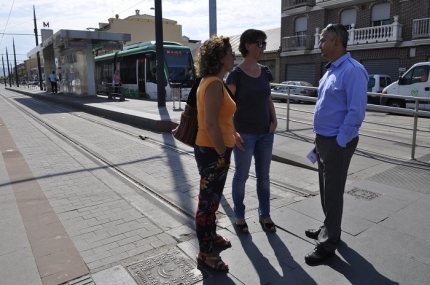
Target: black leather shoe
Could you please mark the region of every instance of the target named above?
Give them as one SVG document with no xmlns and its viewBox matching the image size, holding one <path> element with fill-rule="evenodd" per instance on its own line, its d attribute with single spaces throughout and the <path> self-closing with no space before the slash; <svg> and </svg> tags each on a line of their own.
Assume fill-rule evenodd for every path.
<svg viewBox="0 0 430 285">
<path fill-rule="evenodd" d="M 334 254 L 334 252 L 330 252 L 326 250 L 323 246 L 319 245 L 317 245 L 314 250 L 306 255 L 305 258 L 306 263 L 311 264 L 319 263 L 320 262 L 324 260 L 328 257 Z"/>
<path fill-rule="evenodd" d="M 317 229 L 311 229 L 305 230 L 305 233 L 307 237 L 317 240 L 318 238 L 318 236 L 321 230 L 321 227 Z"/>
<path fill-rule="evenodd" d="M 322 228 L 321 226 L 319 229 L 311 229 L 305 230 L 305 232 L 306 236 L 313 239 L 318 240 L 318 237 L 320 232 Z M 339 239 L 338 237 L 337 242 L 339 242 L 341 240 L 339 235 Z"/>
</svg>

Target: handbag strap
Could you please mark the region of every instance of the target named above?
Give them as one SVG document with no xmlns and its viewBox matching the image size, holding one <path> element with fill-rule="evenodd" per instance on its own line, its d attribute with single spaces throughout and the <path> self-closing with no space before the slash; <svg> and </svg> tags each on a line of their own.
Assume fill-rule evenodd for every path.
<svg viewBox="0 0 430 285">
<path fill-rule="evenodd" d="M 197 77 L 199 78 L 196 78 L 188 96 L 186 103 L 192 107 L 196 107 L 197 101 L 197 90 L 200 83 L 202 79 L 203 78 Z"/>
<path fill-rule="evenodd" d="M 225 88 L 233 101 L 237 104 L 235 96 L 233 94 L 228 87 L 224 81 L 223 83 Z"/>
<path fill-rule="evenodd" d="M 199 78 L 196 78 L 188 96 L 186 103 L 192 107 L 196 107 L 197 103 L 197 90 L 202 79 L 203 78 L 197 77 Z M 225 83 L 224 81 L 223 84 L 232 100 L 236 103 L 236 99 L 235 97 Z"/>
</svg>

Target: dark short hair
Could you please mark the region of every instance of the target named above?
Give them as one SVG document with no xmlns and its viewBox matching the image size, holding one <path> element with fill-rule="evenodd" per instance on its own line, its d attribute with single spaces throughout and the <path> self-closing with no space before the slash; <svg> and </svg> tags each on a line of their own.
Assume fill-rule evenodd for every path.
<svg viewBox="0 0 430 285">
<path fill-rule="evenodd" d="M 258 40 L 261 39 L 266 40 L 267 36 L 264 31 L 260 30 L 252 29 L 248 29 L 242 33 L 240 37 L 240 41 L 239 50 L 243 57 L 246 57 L 249 51 L 246 48 L 245 44 L 250 44 L 254 43 Z"/>
<path fill-rule="evenodd" d="M 332 40 L 335 36 L 339 36 L 341 38 L 342 42 L 342 45 L 346 50 L 349 36 L 349 34 L 345 26 L 341 24 L 328 24 L 322 31 L 322 32 L 327 31 L 327 33 Z"/>
<path fill-rule="evenodd" d="M 199 51 L 196 58 L 195 65 L 197 76 L 202 77 L 210 75 L 216 75 L 222 70 L 223 66 L 222 60 L 226 54 L 228 49 L 231 45 L 229 41 L 229 37 L 219 36 L 213 36 L 207 40 L 200 46 Z"/>
</svg>

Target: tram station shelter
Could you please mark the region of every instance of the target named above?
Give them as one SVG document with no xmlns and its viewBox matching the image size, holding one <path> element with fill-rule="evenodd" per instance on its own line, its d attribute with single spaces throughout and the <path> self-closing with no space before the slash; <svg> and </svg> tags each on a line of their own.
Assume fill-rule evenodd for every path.
<svg viewBox="0 0 430 285">
<path fill-rule="evenodd" d="M 101 48 L 112 50 L 122 50 L 123 43 L 131 41 L 131 35 L 126 33 L 117 33 L 93 31 L 69 30 L 60 30 L 54 34 L 52 30 L 42 29 L 42 43 L 27 53 L 28 58 L 37 57 L 37 51 L 44 60 L 44 77 L 49 81 L 49 76 L 52 71 L 56 72 L 59 91 L 79 95 L 96 95 L 95 66 L 93 51 Z M 46 89 L 50 90 L 49 82 Z"/>
</svg>

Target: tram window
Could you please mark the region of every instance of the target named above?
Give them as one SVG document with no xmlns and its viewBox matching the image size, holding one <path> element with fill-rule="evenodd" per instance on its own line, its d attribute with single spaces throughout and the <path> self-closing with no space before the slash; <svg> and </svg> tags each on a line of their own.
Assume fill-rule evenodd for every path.
<svg viewBox="0 0 430 285">
<path fill-rule="evenodd" d="M 103 73 L 102 77 L 103 81 L 110 82 L 112 81 L 113 75 L 113 68 L 112 64 L 103 64 L 103 69 L 102 71 Z"/>
<path fill-rule="evenodd" d="M 157 82 L 156 73 L 156 62 L 155 58 L 147 58 L 146 63 L 146 77 L 147 75 L 146 81 L 155 83 Z"/>
<path fill-rule="evenodd" d="M 173 82 L 177 81 L 178 82 L 192 79 L 190 76 L 189 70 L 192 70 L 192 66 L 189 52 L 177 51 L 173 50 L 165 50 L 165 57 L 166 63 L 168 67 L 169 73 L 169 79 Z"/>
<path fill-rule="evenodd" d="M 136 70 L 136 61 L 134 60 L 126 60 L 124 59 L 121 63 L 120 67 L 120 71 L 121 81 L 124 84 L 135 84 L 137 83 Z"/>
</svg>

